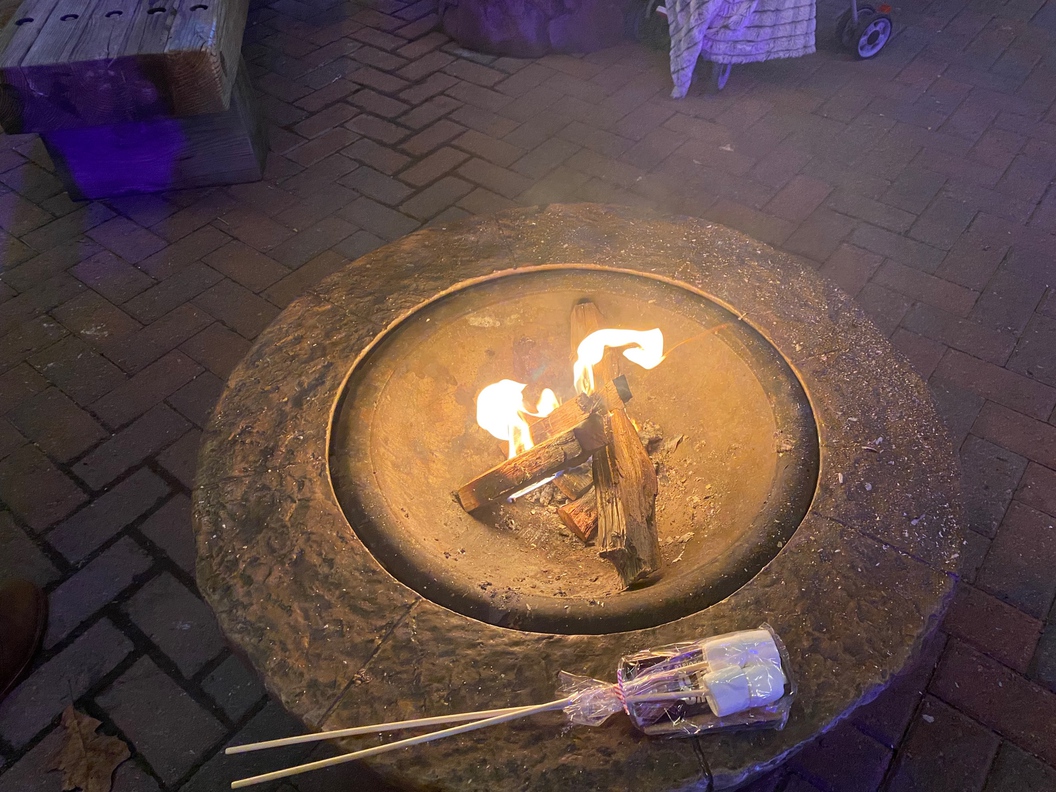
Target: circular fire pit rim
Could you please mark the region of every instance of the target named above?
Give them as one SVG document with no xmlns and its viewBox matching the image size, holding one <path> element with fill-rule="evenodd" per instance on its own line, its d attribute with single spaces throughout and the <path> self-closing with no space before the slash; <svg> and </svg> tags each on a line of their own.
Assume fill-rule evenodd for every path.
<svg viewBox="0 0 1056 792">
<path fill-rule="evenodd" d="M 329 481 L 353 529 L 378 561 L 401 582 L 439 604 L 477 620 L 530 632 L 581 634 L 628 632 L 669 622 L 715 603 L 744 584 L 774 556 L 797 528 L 816 494 L 819 459 L 817 428 L 807 394 L 785 358 L 751 323 L 731 308 L 700 289 L 660 274 L 582 262 L 567 262 L 501 270 L 456 283 L 405 312 L 377 334 L 357 355 L 341 385 L 339 399 L 334 409 L 327 451 Z M 548 274 L 568 275 L 572 273 L 625 276 L 660 283 L 715 305 L 748 328 L 745 343 L 766 346 L 765 353 L 786 370 L 769 370 L 770 377 L 782 375 L 782 384 L 790 396 L 785 403 L 771 404 L 788 441 L 779 458 L 772 488 L 751 526 L 758 547 L 735 546 L 729 559 L 714 559 L 693 570 L 706 574 L 692 583 L 681 567 L 669 571 L 678 573 L 679 582 L 661 580 L 655 585 L 628 591 L 601 603 L 592 597 L 566 597 L 560 602 L 521 591 L 500 610 L 487 603 L 487 594 L 473 590 L 479 582 L 456 578 L 438 559 L 383 532 L 393 526 L 341 489 L 352 476 L 340 455 L 351 453 L 344 447 L 340 429 L 351 382 L 369 362 L 401 329 L 449 298 L 458 298 L 480 286 L 493 286 L 507 280 Z M 741 537 L 736 545 L 743 545 L 747 537 Z"/>
<path fill-rule="evenodd" d="M 520 210 L 421 232 L 362 258 L 291 305 L 266 332 L 236 371 L 204 438 L 196 497 L 200 584 L 228 636 L 245 651 L 283 704 L 312 726 L 493 705 L 497 679 L 510 687 L 511 705 L 550 694 L 559 668 L 610 677 L 619 653 L 671 640 L 754 625 L 768 615 L 793 650 L 801 694 L 785 732 L 709 738 L 701 742 L 721 788 L 758 772 L 874 694 L 905 664 L 946 604 L 957 559 L 956 466 L 923 384 L 847 298 L 787 256 L 721 227 L 615 207 L 574 206 Z M 660 259 L 677 280 L 717 287 L 706 291 L 752 313 L 760 330 L 790 359 L 816 405 L 824 451 L 816 503 L 786 549 L 752 581 L 722 603 L 674 623 L 639 632 L 587 637 L 526 634 L 474 622 L 417 597 L 376 567 L 347 527 L 326 481 L 326 431 L 351 348 L 367 342 L 385 324 L 453 280 L 519 265 L 578 260 L 652 268 Z M 613 789 L 678 787 L 700 777 L 701 767 L 689 745 L 643 741 L 624 729 L 580 730 L 557 736 L 551 722 L 494 731 L 486 744 L 506 754 L 539 743 L 537 727 L 550 739 L 533 756 L 541 772 L 532 788 L 589 788 L 603 778 Z M 501 788 L 508 780 L 499 767 L 473 768 L 474 742 L 456 740 L 376 765 L 386 775 L 454 788 Z M 561 772 L 564 753 L 577 747 L 584 762 L 573 775 Z M 602 745 L 618 753 L 621 761 L 592 762 L 587 755 Z M 878 373 L 867 389 L 848 374 L 867 366 Z M 866 451 L 879 426 L 885 429 L 887 447 Z M 877 407 L 866 420 L 855 398 L 865 394 Z M 879 568 L 887 585 L 879 588 L 862 579 Z M 856 613 L 868 629 L 850 630 Z M 917 462 L 907 467 L 902 444 Z M 406 291 L 391 294 L 394 277 Z"/>
</svg>

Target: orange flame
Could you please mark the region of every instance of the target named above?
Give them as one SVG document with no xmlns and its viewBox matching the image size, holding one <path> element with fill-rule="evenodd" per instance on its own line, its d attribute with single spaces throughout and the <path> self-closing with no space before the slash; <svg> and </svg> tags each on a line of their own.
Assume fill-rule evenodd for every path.
<svg viewBox="0 0 1056 792">
<path fill-rule="evenodd" d="M 544 389 L 534 411 L 525 405 L 523 392 L 527 384 L 505 379 L 487 386 L 477 396 L 477 423 L 495 437 L 509 443 L 508 456 L 512 458 L 534 446 L 526 416 L 546 417 L 557 407 L 559 402 L 552 389 Z"/>
<path fill-rule="evenodd" d="M 593 392 L 595 385 L 593 367 L 602 361 L 606 347 L 617 348 L 626 347 L 622 353 L 627 359 L 646 369 L 652 369 L 664 360 L 664 341 L 662 331 L 658 328 L 646 331 L 640 331 L 621 329 L 604 329 L 593 332 L 582 341 L 577 348 L 577 357 L 573 365 L 574 384 L 577 392 L 587 394 Z"/>
</svg>

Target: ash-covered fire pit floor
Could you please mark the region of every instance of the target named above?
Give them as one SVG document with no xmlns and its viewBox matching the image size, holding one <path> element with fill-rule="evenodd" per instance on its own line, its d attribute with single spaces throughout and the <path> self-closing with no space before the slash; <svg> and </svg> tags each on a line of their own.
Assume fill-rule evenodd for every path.
<svg viewBox="0 0 1056 792">
<path fill-rule="evenodd" d="M 243 650 L 287 709 L 315 729 L 550 700 L 559 670 L 611 679 L 620 656 L 637 649 L 770 623 L 787 643 L 799 692 L 785 730 L 663 741 L 638 736 L 623 719 L 596 729 L 563 729 L 561 715 L 550 715 L 378 757 L 370 765 L 388 780 L 407 789 L 658 790 L 693 788 L 711 772 L 717 788 L 730 788 L 771 766 L 877 693 L 906 665 L 939 619 L 953 588 L 961 541 L 956 464 L 925 385 L 848 298 L 786 255 L 721 226 L 610 207 L 576 205 L 512 211 L 419 232 L 350 264 L 291 305 L 261 336 L 230 381 L 203 442 L 195 497 L 199 584 L 228 637 Z M 603 629 L 529 632 L 453 610 L 397 579 L 363 544 L 364 525 L 350 525 L 331 485 L 330 445 L 334 414 L 352 366 L 379 334 L 437 295 L 497 276 L 537 278 L 552 269 L 616 270 L 676 287 L 721 305 L 780 354 L 807 397 L 816 433 L 817 486 L 807 509 L 773 553 L 723 598 L 631 630 L 607 621 Z"/>
</svg>

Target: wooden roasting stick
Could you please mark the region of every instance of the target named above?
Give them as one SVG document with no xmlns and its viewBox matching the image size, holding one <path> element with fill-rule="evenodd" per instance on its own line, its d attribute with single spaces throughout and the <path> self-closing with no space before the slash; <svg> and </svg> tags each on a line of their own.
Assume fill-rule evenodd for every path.
<svg viewBox="0 0 1056 792">
<path fill-rule="evenodd" d="M 589 414 L 576 426 L 550 438 L 519 455 L 502 463 L 461 487 L 455 495 L 464 509 L 469 512 L 509 496 L 565 469 L 581 464 L 596 451 L 609 443 L 606 422 L 598 413 Z"/>
</svg>

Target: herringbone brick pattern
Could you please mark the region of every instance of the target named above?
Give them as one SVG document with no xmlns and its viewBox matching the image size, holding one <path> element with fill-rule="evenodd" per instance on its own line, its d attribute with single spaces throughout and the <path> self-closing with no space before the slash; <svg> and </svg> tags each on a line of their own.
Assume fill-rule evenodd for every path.
<svg viewBox="0 0 1056 792">
<path fill-rule="evenodd" d="M 515 60 L 464 52 L 436 30 L 436 0 L 264 0 L 252 9 L 243 50 L 269 121 L 271 150 L 264 182 L 83 204 L 68 200 L 35 136 L 0 136 L 0 577 L 29 576 L 47 588 L 54 616 L 32 675 L 0 707 L 0 792 L 58 791 L 61 777 L 48 770 L 60 711 L 71 699 L 135 747 L 116 777 L 117 791 L 219 790 L 254 764 L 223 759 L 223 745 L 298 730 L 225 645 L 194 587 L 189 497 L 198 437 L 230 371 L 263 327 L 306 288 L 365 252 L 427 224 L 529 203 L 592 201 L 639 205 L 719 221 L 804 258 L 854 297 L 929 382 L 962 458 L 969 529 L 964 581 L 942 630 L 919 663 L 887 692 L 752 789 L 757 791 L 1056 790 L 1056 190 L 1056 4 L 1037 0 L 923 0 L 894 10 L 899 36 L 875 61 L 855 62 L 828 43 L 840 7 L 827 0 L 819 8 L 819 53 L 812 57 L 736 68 L 724 93 L 670 101 L 665 56 L 632 42 L 586 56 Z M 282 784 L 283 791 L 381 788 L 360 770 L 347 768 Z"/>
</svg>

